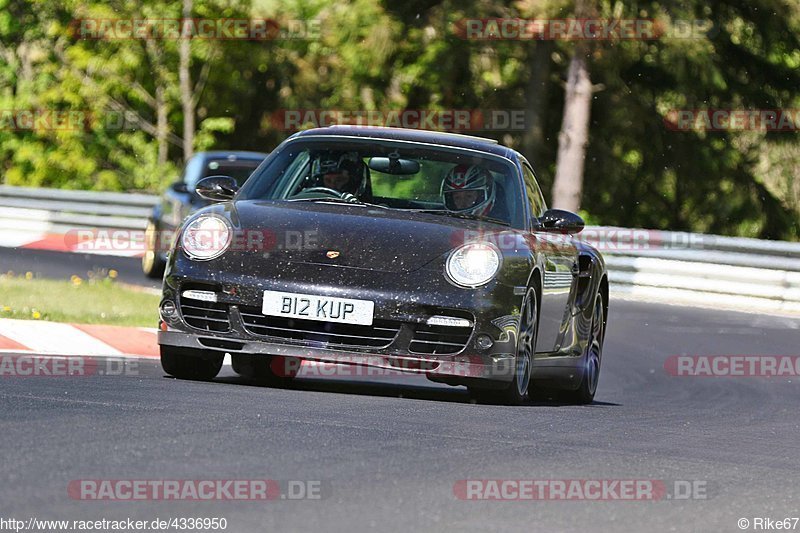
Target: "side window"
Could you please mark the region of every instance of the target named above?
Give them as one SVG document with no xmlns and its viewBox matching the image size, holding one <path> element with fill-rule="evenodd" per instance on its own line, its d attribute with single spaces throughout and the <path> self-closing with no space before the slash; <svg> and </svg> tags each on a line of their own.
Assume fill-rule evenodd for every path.
<svg viewBox="0 0 800 533">
<path fill-rule="evenodd" d="M 534 174 L 530 167 L 526 164 L 522 164 L 523 176 L 527 196 L 531 206 L 531 211 L 533 216 L 538 217 L 542 215 L 547 208 L 545 201 Z"/>
<path fill-rule="evenodd" d="M 197 182 L 203 170 L 203 157 L 200 155 L 196 155 L 187 163 L 182 178 L 190 191 L 194 190 Z"/>
</svg>

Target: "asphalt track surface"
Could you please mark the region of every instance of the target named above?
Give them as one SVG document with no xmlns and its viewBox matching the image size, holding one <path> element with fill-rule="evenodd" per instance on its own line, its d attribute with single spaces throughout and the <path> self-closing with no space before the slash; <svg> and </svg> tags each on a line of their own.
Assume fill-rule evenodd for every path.
<svg viewBox="0 0 800 533">
<path fill-rule="evenodd" d="M 121 257 L 80 253 L 68 253 L 57 251 L 8 248 L 0 247 L 0 275 L 11 271 L 18 275 L 23 274 L 30 271 L 40 277 L 50 279 L 68 279 L 74 274 L 86 279 L 89 272 L 99 273 L 108 272 L 111 268 L 118 272 L 118 281 L 126 283 L 155 288 L 160 288 L 160 281 L 146 278 L 143 274 L 141 268 L 141 262 L 140 258 Z"/>
<path fill-rule="evenodd" d="M 304 378 L 287 389 L 266 388 L 237 377 L 227 366 L 211 384 L 167 379 L 156 361 L 137 361 L 120 375 L 79 377 L 0 377 L 0 439 L 4 465 L 0 474 L 0 517 L 84 520 L 135 518 L 225 517 L 230 531 L 358 531 L 372 529 L 391 531 L 741 531 L 736 522 L 747 517 L 752 532 L 755 518 L 800 517 L 800 385 L 795 378 L 675 377 L 664 371 L 665 359 L 674 354 L 732 354 L 799 355 L 800 320 L 612 300 L 597 402 L 587 407 L 538 402 L 518 407 L 472 404 L 463 389 L 434 384 L 420 377 Z M 66 491 L 70 481 L 77 480 L 262 479 L 322 482 L 321 499 L 259 501 L 162 501 L 112 502 L 72 500 Z M 705 487 L 705 499 L 638 501 L 463 501 L 454 496 L 454 484 L 466 479 L 613 480 L 659 480 L 674 488 L 676 480 Z"/>
</svg>

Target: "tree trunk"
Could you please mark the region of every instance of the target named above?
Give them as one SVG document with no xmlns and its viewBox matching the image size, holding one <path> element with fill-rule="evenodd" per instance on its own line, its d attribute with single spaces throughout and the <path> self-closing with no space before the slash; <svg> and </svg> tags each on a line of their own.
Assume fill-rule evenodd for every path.
<svg viewBox="0 0 800 533">
<path fill-rule="evenodd" d="M 184 160 L 187 161 L 192 157 L 195 132 L 195 103 L 193 98 L 190 69 L 191 57 L 190 41 L 188 36 L 180 39 L 179 52 L 179 76 L 180 92 L 183 110 L 183 144 Z M 183 18 L 188 19 L 192 17 L 193 0 L 183 0 Z"/>
<path fill-rule="evenodd" d="M 577 41 L 569 66 L 561 130 L 559 134 L 558 152 L 556 166 L 556 173 L 553 190 L 553 207 L 576 212 L 580 208 L 583 185 L 583 176 L 589 125 L 592 94 L 592 86 L 588 69 L 588 59 L 589 47 L 586 41 Z M 586 6 L 585 1 L 579 0 L 576 4 L 576 18 L 585 18 Z"/>
<path fill-rule="evenodd" d="M 165 91 L 163 86 L 159 84 L 156 88 L 155 102 L 157 117 L 157 123 L 156 128 L 157 132 L 158 160 L 159 165 L 163 164 L 167 162 L 168 148 L 167 139 L 168 131 L 168 106 L 165 97 Z"/>
<path fill-rule="evenodd" d="M 551 63 L 551 55 L 553 48 L 553 41 L 537 41 L 529 57 L 529 78 L 526 90 L 526 114 L 528 126 L 524 135 L 522 143 L 522 150 L 524 154 L 536 168 L 537 164 L 541 168 L 544 152 L 543 147 L 545 143 L 545 126 L 547 106 L 547 92 Z"/>
</svg>

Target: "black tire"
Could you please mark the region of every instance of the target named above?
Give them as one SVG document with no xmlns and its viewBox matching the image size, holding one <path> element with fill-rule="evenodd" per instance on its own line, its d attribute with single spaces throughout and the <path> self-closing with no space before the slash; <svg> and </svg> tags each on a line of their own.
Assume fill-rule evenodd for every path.
<svg viewBox="0 0 800 533">
<path fill-rule="evenodd" d="M 142 270 L 146 277 L 153 279 L 162 279 L 166 267 L 166 263 L 160 252 L 162 247 L 160 242 L 158 226 L 152 221 L 148 221 L 145 231 L 145 252 L 142 258 Z"/>
<path fill-rule="evenodd" d="M 584 374 L 578 389 L 571 391 L 563 391 L 560 396 L 565 402 L 581 405 L 591 404 L 594 399 L 599 379 L 606 320 L 605 315 L 605 307 L 602 294 L 598 292 L 596 296 L 593 309 L 591 329 L 586 351 L 583 356 Z"/>
<path fill-rule="evenodd" d="M 197 349 L 168 346 L 161 346 L 161 364 L 164 371 L 171 376 L 181 379 L 204 381 L 209 381 L 215 378 L 222 367 L 224 355 Z"/>
<path fill-rule="evenodd" d="M 501 389 L 491 389 L 469 388 L 470 393 L 477 401 L 509 405 L 521 405 L 525 400 L 528 394 L 531 382 L 532 367 L 538 331 L 539 294 L 535 287 L 528 288 L 521 310 L 517 354 L 515 361 L 513 379 Z"/>
<path fill-rule="evenodd" d="M 270 356 L 246 354 L 231 354 L 232 369 L 241 376 L 258 382 L 265 385 L 276 387 L 284 387 L 289 385 L 298 373 L 301 363 L 301 359 L 279 356 Z"/>
</svg>

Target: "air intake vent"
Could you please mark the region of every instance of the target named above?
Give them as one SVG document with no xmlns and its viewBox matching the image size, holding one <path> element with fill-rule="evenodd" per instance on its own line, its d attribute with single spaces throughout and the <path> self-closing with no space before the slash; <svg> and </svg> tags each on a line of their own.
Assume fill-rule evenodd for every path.
<svg viewBox="0 0 800 533">
<path fill-rule="evenodd" d="M 473 326 L 447 326 L 418 324 L 414 328 L 414 334 L 408 350 L 413 353 L 436 355 L 452 354 L 457 353 L 464 349 L 472 334 Z"/>
<path fill-rule="evenodd" d="M 180 308 L 184 321 L 190 326 L 204 331 L 213 332 L 226 332 L 231 330 L 228 305 L 223 303 L 207 302 L 180 297 Z"/>
<path fill-rule="evenodd" d="M 330 345 L 377 348 L 388 347 L 399 333 L 400 323 L 395 321 L 386 321 L 376 320 L 371 326 L 353 325 L 309 320 L 264 316 L 259 308 L 241 306 L 240 311 L 245 328 L 250 333 L 260 336 L 317 343 L 321 345 Z"/>
</svg>

